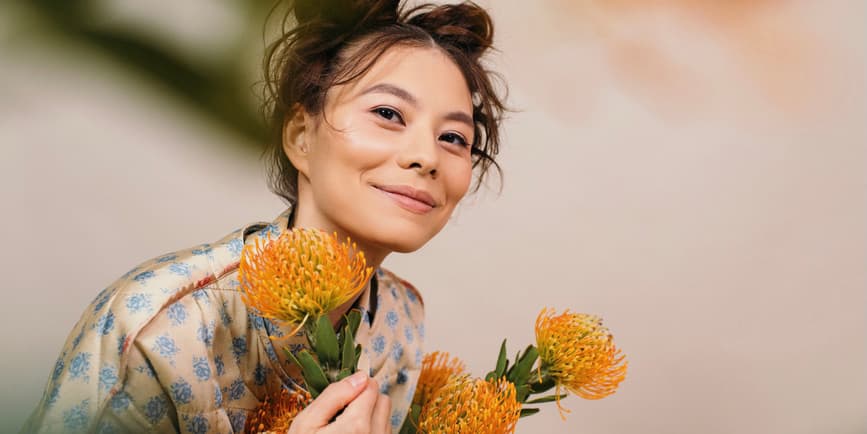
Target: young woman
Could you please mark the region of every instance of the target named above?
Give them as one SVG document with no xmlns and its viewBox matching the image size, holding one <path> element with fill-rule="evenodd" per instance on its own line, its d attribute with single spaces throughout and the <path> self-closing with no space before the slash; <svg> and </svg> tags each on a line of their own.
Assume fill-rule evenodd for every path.
<svg viewBox="0 0 867 434">
<path fill-rule="evenodd" d="M 275 140 L 269 152 L 271 188 L 290 205 L 274 222 L 248 225 L 213 243 L 164 255 L 139 265 L 103 290 L 75 325 L 51 373 L 43 398 L 24 428 L 24 432 L 242 432 L 246 416 L 269 394 L 300 380 L 281 350 L 284 346 L 296 351 L 304 345 L 303 337 L 288 334 L 294 326 L 264 319 L 243 304 L 238 288 L 237 267 L 243 246 L 294 227 L 317 228 L 353 239 L 376 271 L 365 290 L 336 314 L 357 306 L 365 316 L 356 338 L 365 349 L 359 373 L 328 387 L 293 423 L 291 433 L 392 432 L 402 425 L 413 394 L 421 362 L 424 333 L 422 299 L 411 285 L 379 266 L 389 253 L 417 251 L 445 226 L 455 207 L 470 189 L 475 171 L 477 185 L 495 163 L 502 105 L 479 58 L 491 47 L 493 27 L 488 13 L 474 4 L 427 6 L 402 11 L 398 1 L 308 0 L 291 3 L 288 15 L 296 24 L 270 49 L 265 63 Z"/>
</svg>

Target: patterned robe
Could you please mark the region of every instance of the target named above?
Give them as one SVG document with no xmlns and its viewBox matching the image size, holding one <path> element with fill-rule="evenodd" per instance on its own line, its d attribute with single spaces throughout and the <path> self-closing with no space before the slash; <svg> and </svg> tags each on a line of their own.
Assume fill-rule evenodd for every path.
<svg viewBox="0 0 867 434">
<path fill-rule="evenodd" d="M 247 416 L 267 394 L 298 381 L 297 369 L 289 364 L 282 347 L 297 351 L 306 345 L 301 333 L 289 336 L 294 326 L 261 318 L 241 301 L 237 271 L 243 245 L 268 236 L 275 237 L 288 227 L 292 211 L 288 209 L 273 222 L 247 225 L 216 242 L 164 255 L 139 265 L 99 293 L 72 330 L 49 377 L 43 397 L 21 432 L 145 432 L 222 433 L 241 432 Z M 392 424 L 396 433 L 404 420 L 415 389 L 421 364 L 424 333 L 422 300 L 412 286 L 385 269 L 378 269 L 357 303 L 363 319 L 355 340 L 364 347 L 358 369 L 368 370 L 392 400 Z M 371 291 L 375 291 L 375 311 L 371 312 Z"/>
</svg>

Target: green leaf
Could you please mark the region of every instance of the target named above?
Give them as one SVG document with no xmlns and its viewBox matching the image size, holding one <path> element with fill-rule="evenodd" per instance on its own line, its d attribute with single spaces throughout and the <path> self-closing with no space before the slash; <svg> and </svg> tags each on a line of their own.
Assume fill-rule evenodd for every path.
<svg viewBox="0 0 867 434">
<path fill-rule="evenodd" d="M 420 415 L 421 407 L 417 404 L 412 404 L 402 427 L 399 434 L 416 434 L 417 432 L 418 420 Z"/>
<path fill-rule="evenodd" d="M 317 319 L 314 337 L 315 342 L 310 342 L 319 359 L 320 363 L 326 367 L 337 367 L 339 362 L 340 352 L 335 332 L 330 320 L 326 314 Z"/>
<path fill-rule="evenodd" d="M 520 412 L 520 418 L 532 415 L 537 413 L 541 410 L 538 408 L 522 408 Z"/>
<path fill-rule="evenodd" d="M 355 369 L 354 364 L 356 357 L 354 335 L 349 326 L 345 327 L 342 335 L 343 341 L 342 353 L 341 368 L 346 369 L 350 369 L 354 372 Z"/>
<path fill-rule="evenodd" d="M 521 403 L 523 403 L 529 395 L 530 392 L 529 387 L 527 384 L 516 385 L 516 400 Z"/>
<path fill-rule="evenodd" d="M 556 385 L 554 379 L 549 377 L 547 378 L 543 377 L 543 381 L 539 382 L 537 378 L 530 378 L 529 386 L 532 393 L 542 393 L 548 391 Z"/>
<path fill-rule="evenodd" d="M 506 371 L 506 375 L 508 379 L 514 383 L 513 377 L 514 377 L 515 366 L 521 358 L 521 352 L 520 350 L 516 353 L 515 360 L 515 364 Z"/>
<path fill-rule="evenodd" d="M 336 381 L 340 381 L 349 376 L 354 372 L 347 368 L 344 368 L 340 370 L 336 379 Z"/>
<path fill-rule="evenodd" d="M 495 370 L 495 374 L 497 379 L 503 376 L 505 373 L 506 366 L 508 362 L 506 352 L 506 344 L 508 340 L 504 339 L 501 345 L 500 351 L 499 353 Z"/>
<path fill-rule="evenodd" d="M 558 399 L 562 399 L 568 396 L 568 394 L 552 394 L 554 395 L 549 395 L 537 398 L 531 400 L 525 401 L 525 404 L 530 404 L 543 403 L 557 401 Z"/>
<path fill-rule="evenodd" d="M 352 309 L 346 316 L 346 326 L 351 332 L 353 336 L 357 334 L 361 319 L 361 312 L 356 309 Z"/>
<path fill-rule="evenodd" d="M 297 361 L 302 370 L 302 374 L 308 387 L 308 391 L 314 399 L 330 384 L 323 370 L 310 353 L 306 350 L 303 350 L 297 353 Z"/>
<path fill-rule="evenodd" d="M 511 381 L 518 386 L 526 384 L 528 379 L 529 374 L 538 357 L 538 351 L 533 345 L 529 345 L 520 360 L 517 361 L 513 369 Z"/>
<path fill-rule="evenodd" d="M 289 349 L 288 347 L 284 347 L 283 349 L 285 354 L 286 354 L 290 361 L 300 368 L 303 368 L 299 361 L 298 360 L 295 356 Z"/>
<path fill-rule="evenodd" d="M 354 361 L 352 365 L 352 369 L 353 371 L 357 370 L 357 368 L 358 362 L 362 353 L 361 348 L 362 348 L 360 344 L 355 346 L 355 357 Z"/>
</svg>

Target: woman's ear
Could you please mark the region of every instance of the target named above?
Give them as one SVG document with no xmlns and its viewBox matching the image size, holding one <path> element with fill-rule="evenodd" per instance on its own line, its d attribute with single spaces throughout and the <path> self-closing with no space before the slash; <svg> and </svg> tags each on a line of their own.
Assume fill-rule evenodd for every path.
<svg viewBox="0 0 867 434">
<path fill-rule="evenodd" d="M 313 131 L 312 117 L 308 116 L 305 109 L 299 105 L 293 110 L 293 114 L 285 120 L 283 127 L 283 148 L 285 153 L 292 164 L 300 173 L 309 178 L 309 138 Z"/>
</svg>

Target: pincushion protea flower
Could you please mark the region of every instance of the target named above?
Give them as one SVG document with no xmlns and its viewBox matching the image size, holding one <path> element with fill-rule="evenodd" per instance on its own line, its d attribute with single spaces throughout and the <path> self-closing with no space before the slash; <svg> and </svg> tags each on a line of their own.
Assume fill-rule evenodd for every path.
<svg viewBox="0 0 867 434">
<path fill-rule="evenodd" d="M 299 329 L 310 318 L 315 319 L 330 312 L 350 300 L 364 288 L 372 272 L 372 268 L 367 267 L 363 252 L 359 251 L 353 256 L 351 252 L 356 251 L 356 245 L 348 240 L 342 244 L 338 241 L 336 233 L 329 235 L 320 230 L 293 228 L 282 233 L 277 239 L 262 243 L 257 239 L 254 245 L 246 245 L 242 251 L 239 269 L 239 279 L 245 303 L 259 311 L 262 316 L 298 324 Z"/>
<path fill-rule="evenodd" d="M 418 432 L 428 434 L 493 434 L 514 433 L 517 422 L 519 418 L 521 405 L 517 402 L 514 384 L 503 378 L 492 382 L 463 375 L 450 377 L 446 385 L 438 389 L 423 407 L 420 414 Z"/>
<path fill-rule="evenodd" d="M 452 376 L 459 376 L 464 374 L 466 369 L 464 364 L 458 357 L 452 357 L 446 352 L 437 351 L 425 355 L 413 399 L 412 403 L 417 405 L 422 406 L 430 399 L 437 390 L 446 385 Z"/>
<path fill-rule="evenodd" d="M 311 395 L 302 389 L 291 392 L 284 388 L 280 388 L 278 392 L 268 395 L 250 416 L 246 419 L 244 432 L 249 434 L 266 432 L 283 433 L 287 432 L 292 422 L 299 412 L 305 408 L 311 401 Z"/>
<path fill-rule="evenodd" d="M 567 310 L 559 315 L 555 315 L 553 310 L 543 309 L 537 318 L 535 328 L 537 345 L 541 364 L 540 375 L 546 375 L 553 379 L 556 385 L 558 396 L 561 386 L 586 399 L 600 399 L 614 393 L 620 382 L 625 379 L 627 368 L 624 355 L 615 347 L 611 333 L 603 326 L 601 318 L 591 315 L 572 313 Z M 567 410 L 561 407 L 558 398 L 557 403 L 562 413 Z"/>
</svg>

